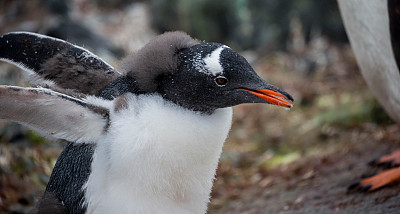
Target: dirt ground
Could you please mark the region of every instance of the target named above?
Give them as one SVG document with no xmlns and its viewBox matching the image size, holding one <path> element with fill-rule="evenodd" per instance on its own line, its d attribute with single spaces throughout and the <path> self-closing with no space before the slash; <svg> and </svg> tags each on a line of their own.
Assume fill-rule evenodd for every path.
<svg viewBox="0 0 400 214">
<path fill-rule="evenodd" d="M 218 201 L 219 194 L 213 199 L 210 213 L 309 213 L 380 213 L 384 214 L 393 213 L 400 213 L 400 184 L 397 183 L 376 191 L 364 193 L 347 191 L 348 186 L 364 177 L 380 170 L 380 168 L 369 166 L 365 164 L 375 157 L 391 152 L 395 147 L 390 140 L 377 141 L 365 136 L 362 142 L 347 142 L 329 151 L 325 151 L 294 163 L 282 166 L 270 171 L 260 172 L 261 176 L 256 178 L 254 183 L 229 187 L 233 189 L 226 192 L 233 191 L 230 199 L 223 204 Z M 393 139 L 400 139 L 400 130 L 396 125 L 388 128 Z"/>
</svg>

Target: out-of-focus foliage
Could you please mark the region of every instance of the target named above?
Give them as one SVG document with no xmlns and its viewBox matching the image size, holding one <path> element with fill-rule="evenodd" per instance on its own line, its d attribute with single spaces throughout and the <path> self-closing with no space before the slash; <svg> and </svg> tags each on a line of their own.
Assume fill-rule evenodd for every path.
<svg viewBox="0 0 400 214">
<path fill-rule="evenodd" d="M 342 42 L 346 41 L 344 29 L 341 22 L 336 0 L 319 1 L 311 0 L 225 0 L 218 1 L 212 0 L 174 0 L 170 1 L 158 0 L 150 0 L 153 17 L 153 26 L 160 32 L 172 30 L 183 30 L 200 39 L 210 41 L 216 41 L 228 44 L 241 49 L 259 49 L 257 50 L 285 49 L 289 35 L 290 27 L 294 20 L 299 19 L 303 26 L 306 38 L 310 38 L 312 34 L 322 34 L 337 42 Z"/>
<path fill-rule="evenodd" d="M 128 6 L 136 2 L 147 2 L 147 0 L 90 0 L 95 3 L 99 6 L 103 8 L 114 9 L 121 9 L 125 7 L 130 7 Z"/>
</svg>

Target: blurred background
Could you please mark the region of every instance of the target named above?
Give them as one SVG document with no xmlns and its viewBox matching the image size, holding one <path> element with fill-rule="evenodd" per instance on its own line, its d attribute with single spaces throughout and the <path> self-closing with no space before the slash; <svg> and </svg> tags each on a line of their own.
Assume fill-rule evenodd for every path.
<svg viewBox="0 0 400 214">
<path fill-rule="evenodd" d="M 249 61 L 260 76 L 294 96 L 294 109 L 288 111 L 272 106 L 248 104 L 235 107 L 233 126 L 222 155 L 211 197 L 209 213 L 351 213 L 355 210 L 364 211 L 400 209 L 398 192 L 399 184 L 393 185 L 384 190 L 364 195 L 346 193 L 346 187 L 363 176 L 376 171 L 367 167 L 367 162 L 400 146 L 400 129 L 386 114 L 368 89 L 359 71 L 348 41 L 335 0 L 219 0 L 72 0 L 0 0 L 0 34 L 12 31 L 30 31 L 57 37 L 87 48 L 117 68 L 119 62 L 126 54 L 139 49 L 153 37 L 166 31 L 181 30 L 200 40 L 224 43 L 242 54 Z M 46 140 L 34 132 L 15 123 L 0 121 L 0 213 L 29 213 L 43 192 L 57 158 L 65 143 Z M 6 63 L 0 63 L 0 84 L 28 86 L 20 69 Z"/>
</svg>

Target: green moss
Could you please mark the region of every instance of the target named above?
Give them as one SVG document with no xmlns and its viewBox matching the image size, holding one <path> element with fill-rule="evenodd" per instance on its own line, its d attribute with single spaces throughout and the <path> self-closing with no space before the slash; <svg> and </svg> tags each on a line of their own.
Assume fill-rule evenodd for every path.
<svg viewBox="0 0 400 214">
<path fill-rule="evenodd" d="M 26 136 L 31 144 L 34 145 L 44 145 L 48 143 L 48 140 L 37 133 L 31 130 L 29 130 L 28 132 L 27 130 Z"/>
<path fill-rule="evenodd" d="M 291 152 L 289 153 L 275 154 L 272 158 L 266 161 L 261 163 L 261 167 L 266 168 L 274 168 L 280 165 L 285 165 L 293 162 L 297 160 L 301 157 L 301 154 L 298 152 Z"/>
<path fill-rule="evenodd" d="M 315 127 L 317 127 L 325 124 L 342 126 L 346 127 L 358 125 L 367 122 L 375 123 L 379 124 L 384 123 L 390 123 L 390 119 L 380 106 L 375 99 L 370 98 L 357 103 L 347 102 L 334 108 L 318 114 L 313 118 L 313 122 Z"/>
</svg>

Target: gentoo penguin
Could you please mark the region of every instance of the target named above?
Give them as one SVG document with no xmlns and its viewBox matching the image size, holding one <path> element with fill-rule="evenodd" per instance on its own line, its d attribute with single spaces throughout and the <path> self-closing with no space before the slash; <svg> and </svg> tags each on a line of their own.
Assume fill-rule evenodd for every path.
<svg viewBox="0 0 400 214">
<path fill-rule="evenodd" d="M 141 49 L 121 62 L 124 72 L 120 72 L 87 50 L 58 39 L 27 32 L 14 32 L 0 36 L 0 59 L 16 65 L 29 73 L 40 87 L 27 88 L 14 86 L 0 86 L 0 119 L 13 120 L 29 126 L 48 136 L 69 141 L 56 163 L 39 209 L 41 213 L 205 213 L 222 147 L 231 125 L 232 111 L 231 107 L 243 103 L 268 103 L 291 109 L 293 98 L 288 93 L 262 80 L 243 57 L 223 44 L 199 42 L 182 32 L 169 32 L 156 37 Z"/>
<path fill-rule="evenodd" d="M 400 1 L 396 0 L 379 1 L 371 0 L 338 0 L 340 10 L 351 45 L 362 74 L 372 92 L 391 118 L 395 121 L 400 124 L 400 74 L 399 70 L 400 60 Z M 365 179 L 350 186 L 349 189 L 359 189 L 364 191 L 377 189 L 400 179 L 400 167 L 397 167 L 383 172 L 375 176 Z M 399 166 L 400 164 L 400 149 L 391 154 L 372 162 L 372 164 Z"/>
</svg>

